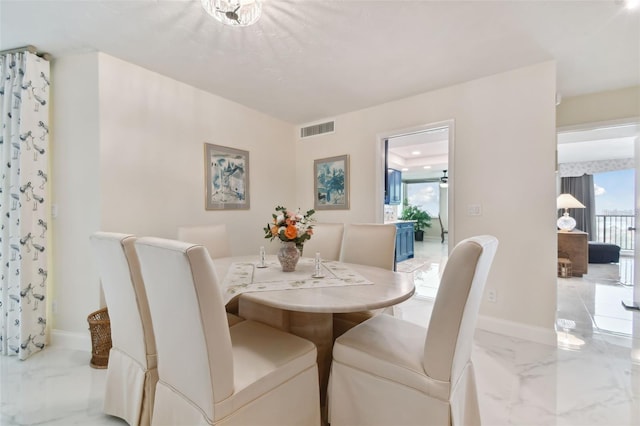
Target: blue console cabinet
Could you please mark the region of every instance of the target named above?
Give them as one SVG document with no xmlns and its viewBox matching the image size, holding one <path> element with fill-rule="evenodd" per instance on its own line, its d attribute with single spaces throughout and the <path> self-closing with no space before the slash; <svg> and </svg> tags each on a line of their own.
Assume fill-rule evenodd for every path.
<svg viewBox="0 0 640 426">
<path fill-rule="evenodd" d="M 401 171 L 393 169 L 388 169 L 387 176 L 385 192 L 385 204 L 393 205 L 397 205 L 401 204 L 402 200 L 402 175 Z"/>
<path fill-rule="evenodd" d="M 399 222 L 395 224 L 397 228 L 396 239 L 395 255 L 397 263 L 398 262 L 415 257 L 414 256 L 414 222 Z"/>
</svg>

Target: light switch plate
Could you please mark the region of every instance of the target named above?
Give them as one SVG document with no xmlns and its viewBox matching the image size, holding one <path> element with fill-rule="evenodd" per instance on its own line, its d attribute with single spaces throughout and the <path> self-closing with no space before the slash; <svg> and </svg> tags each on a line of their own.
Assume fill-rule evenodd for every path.
<svg viewBox="0 0 640 426">
<path fill-rule="evenodd" d="M 467 210 L 468 217 L 469 216 L 480 216 L 482 213 L 482 209 L 480 204 L 469 204 Z"/>
</svg>

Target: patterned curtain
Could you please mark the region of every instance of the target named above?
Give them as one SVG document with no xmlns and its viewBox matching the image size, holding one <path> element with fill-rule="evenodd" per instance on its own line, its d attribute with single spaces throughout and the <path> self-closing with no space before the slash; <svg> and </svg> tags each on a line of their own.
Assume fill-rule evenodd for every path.
<svg viewBox="0 0 640 426">
<path fill-rule="evenodd" d="M 0 353 L 7 355 L 18 355 L 20 359 L 27 359 L 31 354 L 43 349 L 46 341 L 47 251 L 48 188 L 49 98 L 49 62 L 29 52 L 0 55 L 0 114 L 1 118 L 0 157 Z"/>
</svg>

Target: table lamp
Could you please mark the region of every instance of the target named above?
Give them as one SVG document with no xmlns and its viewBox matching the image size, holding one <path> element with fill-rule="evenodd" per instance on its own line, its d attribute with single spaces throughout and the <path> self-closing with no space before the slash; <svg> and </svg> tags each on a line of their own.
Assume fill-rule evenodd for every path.
<svg viewBox="0 0 640 426">
<path fill-rule="evenodd" d="M 575 219 L 569 216 L 568 209 L 571 208 L 587 208 L 583 204 L 570 194 L 560 194 L 557 198 L 557 208 L 565 210 L 563 215 L 558 219 L 557 224 L 558 228 L 563 231 L 567 232 L 573 230 L 576 225 Z"/>
</svg>

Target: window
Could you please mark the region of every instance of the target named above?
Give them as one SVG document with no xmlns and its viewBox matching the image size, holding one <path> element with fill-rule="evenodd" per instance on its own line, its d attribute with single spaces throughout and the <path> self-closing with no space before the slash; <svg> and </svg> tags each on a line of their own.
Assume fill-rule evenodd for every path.
<svg viewBox="0 0 640 426">
<path fill-rule="evenodd" d="M 437 218 L 440 210 L 440 194 L 439 181 L 435 181 L 431 182 L 415 182 L 405 183 L 405 194 L 409 204 L 417 206 L 426 211 L 433 218 Z"/>
<path fill-rule="evenodd" d="M 596 224 L 596 236 L 594 240 L 618 245 L 624 250 L 634 250 L 634 234 L 628 229 L 635 227 L 634 201 L 635 169 L 626 169 L 593 174 L 594 185 Z"/>
</svg>

